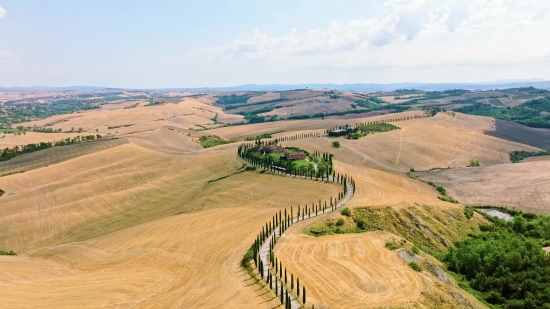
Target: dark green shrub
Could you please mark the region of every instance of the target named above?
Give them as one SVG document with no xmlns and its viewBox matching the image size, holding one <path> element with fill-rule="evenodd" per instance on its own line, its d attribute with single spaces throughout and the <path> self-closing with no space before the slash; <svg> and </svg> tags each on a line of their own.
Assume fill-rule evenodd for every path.
<svg viewBox="0 0 550 309">
<path fill-rule="evenodd" d="M 362 219 L 357 219 L 356 222 L 357 227 L 361 229 L 366 229 L 367 225 L 365 221 Z"/>
<path fill-rule="evenodd" d="M 340 145 L 339 141 L 335 141 L 332 143 L 333 147 L 338 148 L 340 147 Z"/>
<path fill-rule="evenodd" d="M 414 270 L 418 272 L 422 271 L 422 269 L 420 265 L 418 263 L 414 262 L 410 262 L 408 265 Z"/>
<path fill-rule="evenodd" d="M 254 251 L 252 246 L 246 253 L 243 257 L 240 263 L 240 265 L 244 268 L 248 268 L 249 266 L 249 262 L 254 259 Z"/>
<path fill-rule="evenodd" d="M 456 204 L 460 203 L 456 200 L 452 198 L 445 196 L 438 196 L 438 200 L 439 198 L 440 200 L 455 204 Z"/>
<path fill-rule="evenodd" d="M 484 232 L 489 232 L 494 230 L 493 225 L 489 224 L 487 224 L 483 223 L 479 225 L 480 230 Z"/>
<path fill-rule="evenodd" d="M 337 220 L 336 224 L 337 226 L 341 226 L 345 224 L 345 220 L 342 218 L 341 218 Z"/>
<path fill-rule="evenodd" d="M 467 218 L 470 219 L 473 217 L 474 211 L 472 207 L 466 206 L 464 210 L 464 213 Z"/>
<path fill-rule="evenodd" d="M 476 160 L 470 160 L 469 168 L 470 167 L 479 167 L 480 165 L 480 163 Z"/>
<path fill-rule="evenodd" d="M 17 255 L 16 253 L 11 250 L 9 252 L 7 251 L 0 250 L 0 255 L 14 256 Z"/>
<path fill-rule="evenodd" d="M 349 216 L 347 217 L 351 216 L 351 210 L 350 212 L 349 208 L 345 207 L 347 208 L 342 209 L 341 214 L 345 216 Z"/>
<path fill-rule="evenodd" d="M 416 246 L 414 246 L 413 245 L 412 250 L 413 253 L 418 255 L 420 253 L 420 249 Z"/>
<path fill-rule="evenodd" d="M 385 247 L 391 250 L 395 250 L 400 248 L 403 246 L 400 244 L 398 244 L 394 242 L 386 242 L 385 245 Z"/>
</svg>

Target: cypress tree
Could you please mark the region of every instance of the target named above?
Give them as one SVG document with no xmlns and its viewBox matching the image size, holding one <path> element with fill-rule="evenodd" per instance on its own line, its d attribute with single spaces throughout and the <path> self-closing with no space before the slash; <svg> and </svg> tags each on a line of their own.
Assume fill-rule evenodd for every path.
<svg viewBox="0 0 550 309">
<path fill-rule="evenodd" d="M 264 278 L 263 265 L 263 263 L 260 259 L 259 264 L 260 266 L 259 269 L 262 280 Z"/>
<path fill-rule="evenodd" d="M 286 308 L 287 306 L 287 309 L 290 304 L 288 292 L 288 290 L 285 290 L 285 295 L 286 295 L 285 299 L 286 303 Z"/>
<path fill-rule="evenodd" d="M 283 262 L 279 261 L 279 267 L 280 273 L 279 271 L 279 276 L 282 280 L 283 270 L 282 263 Z"/>
<path fill-rule="evenodd" d="M 274 288 L 276 295 L 277 297 L 278 295 L 278 283 L 276 277 L 275 279 L 275 290 Z"/>
<path fill-rule="evenodd" d="M 287 283 L 287 270 L 285 266 L 284 273 L 284 281 L 286 285 Z"/>
<path fill-rule="evenodd" d="M 284 294 L 283 291 L 283 286 L 281 283 L 280 288 L 280 300 L 282 305 L 284 303 L 283 294 Z"/>
<path fill-rule="evenodd" d="M 303 294 L 302 292 L 303 299 L 303 303 L 305 306 L 306 300 L 306 290 L 304 285 L 303 290 Z"/>
<path fill-rule="evenodd" d="M 297 295 L 299 298 L 300 294 L 300 282 L 298 277 L 297 280 L 297 287 L 296 292 L 297 290 Z"/>
<path fill-rule="evenodd" d="M 294 281 L 293 274 L 291 274 L 291 290 L 295 289 L 294 288 Z"/>
</svg>

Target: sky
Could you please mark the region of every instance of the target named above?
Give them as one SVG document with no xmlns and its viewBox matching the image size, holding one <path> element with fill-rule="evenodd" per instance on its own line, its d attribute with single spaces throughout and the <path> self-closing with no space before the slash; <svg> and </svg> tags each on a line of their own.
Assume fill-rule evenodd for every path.
<svg viewBox="0 0 550 309">
<path fill-rule="evenodd" d="M 0 86 L 96 86 L 136 88 L 215 87 L 249 84 L 362 83 L 425 82 L 437 83 L 458 82 L 475 82 L 537 78 L 550 80 L 550 0 L 371 0 L 235 0 L 229 1 L 109 0 L 82 1 L 66 0 L 0 0 Z"/>
</svg>

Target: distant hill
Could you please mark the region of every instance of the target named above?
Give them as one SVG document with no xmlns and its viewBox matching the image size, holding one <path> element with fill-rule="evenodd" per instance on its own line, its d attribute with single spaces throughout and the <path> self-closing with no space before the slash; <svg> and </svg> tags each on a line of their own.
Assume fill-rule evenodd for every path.
<svg viewBox="0 0 550 309">
<path fill-rule="evenodd" d="M 509 88 L 526 87 L 532 86 L 536 88 L 546 89 L 550 89 L 550 81 L 535 79 L 528 79 L 526 80 L 506 80 L 490 82 L 474 83 L 420 83 L 410 82 L 383 84 L 371 83 L 341 84 L 334 84 L 330 83 L 326 84 L 269 84 L 265 85 L 251 84 L 223 87 L 207 87 L 185 88 L 153 88 L 147 90 L 180 91 L 281 91 L 299 89 L 327 89 L 343 91 L 388 91 L 398 89 L 412 89 L 442 91 L 451 89 L 484 90 Z M 56 87 L 37 86 L 31 87 L 0 87 L 0 92 L 18 92 L 41 91 L 87 91 L 109 89 L 106 87 L 84 86 Z"/>
<path fill-rule="evenodd" d="M 79 86 L 59 87 L 37 86 L 32 86 L 30 87 L 0 87 L 0 92 L 23 92 L 46 91 L 85 91 L 102 90 L 107 87 L 85 86 Z"/>
<path fill-rule="evenodd" d="M 440 91 L 454 89 L 479 90 L 484 90 L 508 88 L 525 87 L 532 86 L 536 88 L 546 89 L 550 89 L 550 81 L 529 80 L 523 81 L 508 81 L 480 83 L 415 83 L 411 82 L 384 84 L 365 83 L 349 84 L 301 84 L 293 85 L 277 84 L 259 85 L 253 84 L 225 87 L 180 88 L 176 89 L 162 89 L 165 90 L 192 91 L 280 91 L 298 89 L 325 89 L 344 91 L 386 91 L 398 89 L 412 89 Z"/>
</svg>

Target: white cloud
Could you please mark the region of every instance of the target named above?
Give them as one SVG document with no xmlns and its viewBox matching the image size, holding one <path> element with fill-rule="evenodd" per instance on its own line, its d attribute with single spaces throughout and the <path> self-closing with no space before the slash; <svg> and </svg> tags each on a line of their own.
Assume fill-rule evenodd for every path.
<svg viewBox="0 0 550 309">
<path fill-rule="evenodd" d="M 486 68 L 498 67 L 507 72 L 504 68 L 516 66 L 520 68 L 522 63 L 531 65 L 539 60 L 548 68 L 548 56 L 550 52 L 550 42 L 544 39 L 550 26 L 550 21 L 546 18 L 550 9 L 550 0 L 525 0 L 521 2 L 513 0 L 390 0 L 383 3 L 390 9 L 382 15 L 362 20 L 334 20 L 322 28 L 303 31 L 292 29 L 283 35 L 274 36 L 257 30 L 226 45 L 204 48 L 192 51 L 191 55 L 199 60 L 220 63 L 238 63 L 252 66 L 275 67 L 279 70 L 322 70 L 334 71 L 409 69 L 452 66 Z M 523 72 L 527 72 L 527 66 L 523 66 Z"/>
<path fill-rule="evenodd" d="M 0 7 L 0 18 L 4 17 L 6 14 L 7 13 L 5 9 L 1 6 Z"/>
</svg>

